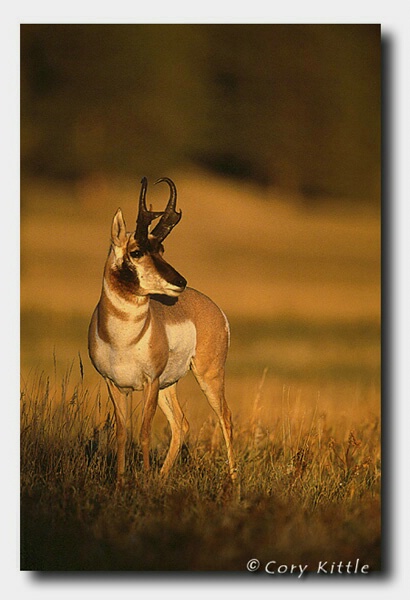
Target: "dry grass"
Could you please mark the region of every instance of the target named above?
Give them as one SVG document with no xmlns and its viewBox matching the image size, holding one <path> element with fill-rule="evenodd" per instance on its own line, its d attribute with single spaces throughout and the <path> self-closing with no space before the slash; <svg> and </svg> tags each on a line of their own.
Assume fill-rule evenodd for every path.
<svg viewBox="0 0 410 600">
<path fill-rule="evenodd" d="M 157 419 L 151 457 L 153 473 L 144 475 L 136 436 L 139 413 L 135 404 L 130 418 L 126 486 L 119 492 L 115 485 L 115 446 L 110 407 L 97 389 L 90 391 L 81 377 L 74 386 L 68 372 L 58 384 L 44 376 L 34 377 L 23 387 L 21 425 L 22 569 L 34 570 L 244 570 L 249 559 L 257 556 L 261 561 L 278 560 L 285 564 L 308 563 L 313 571 L 319 560 L 346 562 L 358 558 L 370 565 L 370 570 L 380 570 L 380 421 L 376 394 L 371 389 L 359 390 L 345 399 L 343 410 L 338 409 L 337 396 L 322 398 L 308 390 L 286 386 L 276 400 L 273 382 L 261 380 L 250 398 L 241 397 L 234 415 L 235 441 L 241 484 L 241 500 L 237 499 L 231 488 L 221 436 L 213 418 L 197 419 L 192 412 L 189 416 L 194 425 L 179 460 L 167 482 L 159 481 L 158 470 L 164 458 L 169 438 L 163 419 Z"/>
</svg>

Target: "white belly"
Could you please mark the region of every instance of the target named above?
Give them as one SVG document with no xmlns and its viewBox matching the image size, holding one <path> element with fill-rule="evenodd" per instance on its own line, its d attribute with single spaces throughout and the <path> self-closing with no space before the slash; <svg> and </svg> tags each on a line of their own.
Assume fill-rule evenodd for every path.
<svg viewBox="0 0 410 600">
<path fill-rule="evenodd" d="M 160 377 L 160 388 L 166 387 L 176 382 L 184 376 L 190 368 L 191 360 L 195 356 L 196 340 L 196 329 L 194 325 L 190 320 L 185 322 L 171 325 L 166 325 L 166 335 L 168 340 L 169 350 L 169 356 L 167 364 L 164 371 Z"/>
</svg>

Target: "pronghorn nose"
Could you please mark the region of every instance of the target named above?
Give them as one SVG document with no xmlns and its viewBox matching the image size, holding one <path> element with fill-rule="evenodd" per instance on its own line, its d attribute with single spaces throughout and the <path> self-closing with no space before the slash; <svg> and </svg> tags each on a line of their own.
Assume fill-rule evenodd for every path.
<svg viewBox="0 0 410 600">
<path fill-rule="evenodd" d="M 179 274 L 178 273 L 174 280 L 173 278 L 172 284 L 179 287 L 184 288 L 186 287 L 187 283 L 186 279 Z"/>
</svg>

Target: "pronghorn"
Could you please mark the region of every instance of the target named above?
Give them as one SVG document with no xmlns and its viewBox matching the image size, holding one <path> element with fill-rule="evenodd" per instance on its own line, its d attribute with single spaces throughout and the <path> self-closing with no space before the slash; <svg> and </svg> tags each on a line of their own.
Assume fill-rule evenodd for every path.
<svg viewBox="0 0 410 600">
<path fill-rule="evenodd" d="M 191 369 L 219 420 L 226 446 L 231 479 L 236 482 L 236 470 L 232 442 L 231 413 L 224 396 L 224 371 L 229 342 L 229 324 L 222 310 L 205 295 L 187 286 L 187 282 L 163 257 L 164 249 L 162 243 L 181 218 L 181 212 L 176 211 L 177 188 L 170 178 L 161 178 L 155 183 L 166 182 L 170 189 L 170 197 L 164 212 L 155 212 L 146 208 L 147 179 L 142 178 L 136 231 L 128 234 L 121 209 L 117 210 L 112 222 L 110 251 L 105 265 L 101 297 L 92 317 L 89 329 L 89 352 L 92 363 L 105 380 L 114 409 L 116 424 L 117 454 L 117 483 L 122 484 L 125 471 L 126 417 L 131 391 L 143 390 L 144 401 L 140 438 L 144 468 L 149 470 L 149 453 L 151 425 L 158 404 L 168 420 L 171 428 L 171 441 L 160 475 L 166 477 L 175 461 L 189 427 L 177 398 L 176 387 L 178 381 Z M 151 222 L 160 217 L 159 223 L 149 232 Z"/>
</svg>

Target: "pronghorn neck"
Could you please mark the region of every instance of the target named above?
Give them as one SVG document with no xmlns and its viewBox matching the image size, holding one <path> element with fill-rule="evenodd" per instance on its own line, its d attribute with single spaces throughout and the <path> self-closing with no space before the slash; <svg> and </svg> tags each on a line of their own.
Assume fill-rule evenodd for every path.
<svg viewBox="0 0 410 600">
<path fill-rule="evenodd" d="M 112 274 L 107 276 L 105 273 L 103 280 L 103 285 L 101 297 L 101 300 L 109 311 L 111 313 L 115 314 L 124 320 L 128 318 L 132 320 L 148 312 L 149 306 L 149 296 L 144 296 L 128 293 L 123 293 L 119 286 L 113 285 Z"/>
<path fill-rule="evenodd" d="M 134 343 L 143 336 L 149 325 L 150 321 L 150 301 L 149 296 L 144 296 L 133 294 L 121 285 L 118 284 L 118 279 L 115 272 L 112 268 L 107 268 L 104 273 L 102 290 L 98 308 L 98 333 L 101 339 L 105 340 L 115 347 L 127 346 L 132 343 Z"/>
</svg>

